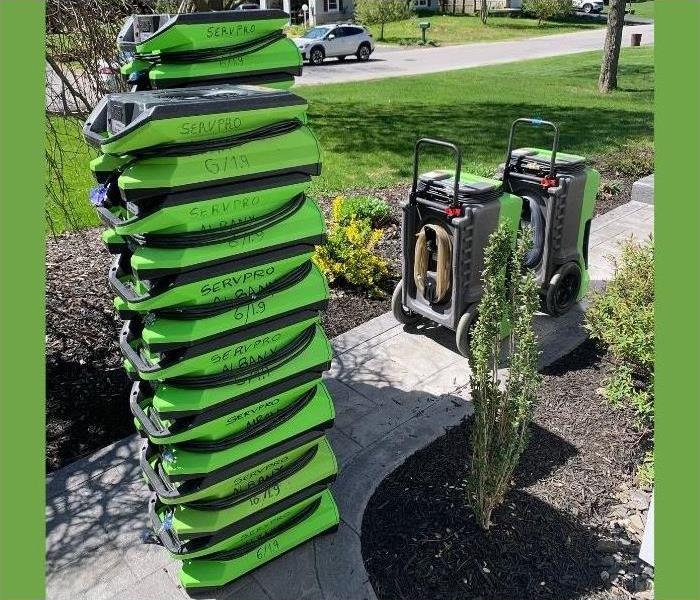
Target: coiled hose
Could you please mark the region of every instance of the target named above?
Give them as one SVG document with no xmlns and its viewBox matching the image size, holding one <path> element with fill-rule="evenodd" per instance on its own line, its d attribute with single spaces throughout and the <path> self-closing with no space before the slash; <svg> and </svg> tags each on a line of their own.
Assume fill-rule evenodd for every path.
<svg viewBox="0 0 700 600">
<path fill-rule="evenodd" d="M 452 243 L 450 233 L 442 226 L 429 224 L 422 227 L 417 236 L 414 254 L 414 280 L 418 293 L 431 303 L 439 303 L 445 299 L 450 290 L 452 277 Z M 437 266 L 435 274 L 435 280 L 434 295 L 430 298 L 426 296 L 426 288 L 430 288 L 431 284 L 428 280 L 428 270 L 430 258 L 429 241 L 433 236 L 437 247 Z"/>
</svg>

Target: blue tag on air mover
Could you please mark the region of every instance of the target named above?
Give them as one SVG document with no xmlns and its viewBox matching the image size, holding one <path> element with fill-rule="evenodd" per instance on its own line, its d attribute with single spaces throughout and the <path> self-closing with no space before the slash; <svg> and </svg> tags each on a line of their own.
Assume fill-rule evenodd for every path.
<svg viewBox="0 0 700 600">
<path fill-rule="evenodd" d="M 107 185 L 101 184 L 92 188 L 89 195 L 89 199 L 92 205 L 98 207 L 104 207 L 107 196 Z"/>
</svg>

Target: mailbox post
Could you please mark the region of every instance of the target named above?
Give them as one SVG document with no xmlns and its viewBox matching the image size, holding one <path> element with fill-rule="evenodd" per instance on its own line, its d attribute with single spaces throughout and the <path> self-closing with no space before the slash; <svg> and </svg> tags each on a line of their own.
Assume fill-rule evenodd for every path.
<svg viewBox="0 0 700 600">
<path fill-rule="evenodd" d="M 426 44 L 427 40 L 426 39 L 426 32 L 430 27 L 430 22 L 421 22 L 420 21 L 419 26 L 421 30 L 422 38 L 422 44 Z"/>
</svg>

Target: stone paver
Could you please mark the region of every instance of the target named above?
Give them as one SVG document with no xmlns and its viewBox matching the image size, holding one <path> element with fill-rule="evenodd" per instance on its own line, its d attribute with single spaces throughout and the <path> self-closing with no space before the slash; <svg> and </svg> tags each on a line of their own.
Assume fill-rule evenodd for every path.
<svg viewBox="0 0 700 600">
<path fill-rule="evenodd" d="M 635 182 L 632 187 L 632 200 L 648 204 L 654 204 L 654 174 L 651 174 Z"/>
<path fill-rule="evenodd" d="M 338 532 L 316 539 L 231 585 L 216 596 L 220 600 L 376 600 L 362 562 L 360 538 L 364 507 L 378 484 L 410 455 L 455 425 L 471 411 L 467 385 L 469 372 L 467 361 L 456 353 L 451 332 L 430 326 L 418 332 L 405 330 L 387 313 L 333 339 L 336 356 L 326 381 L 337 405 L 336 426 L 328 434 L 342 468 L 333 489 L 343 517 Z M 148 491 L 140 476 L 137 458 L 140 441 L 134 436 L 118 442 L 47 477 L 47 597 L 51 600 L 151 600 L 187 598 L 177 579 L 178 566 L 161 547 L 139 543 L 146 526 L 145 507 Z M 598 288 L 613 272 L 605 257 L 618 253 L 619 242 L 632 235 L 645 239 L 653 230 L 653 205 L 631 202 L 593 220 L 589 254 L 592 285 Z M 582 327 L 584 306 L 580 305 L 558 319 L 538 315 L 535 323 L 542 351 L 541 365 L 549 364 L 578 345 L 586 336 Z"/>
</svg>

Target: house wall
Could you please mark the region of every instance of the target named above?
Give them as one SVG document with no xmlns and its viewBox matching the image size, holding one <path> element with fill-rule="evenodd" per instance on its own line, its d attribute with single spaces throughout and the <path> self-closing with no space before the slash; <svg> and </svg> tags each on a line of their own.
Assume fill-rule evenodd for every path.
<svg viewBox="0 0 700 600">
<path fill-rule="evenodd" d="M 466 14 L 471 14 L 479 11 L 481 7 L 481 0 L 433 0 L 440 5 L 440 10 L 447 13 Z M 522 0 L 488 0 L 489 8 L 495 10 L 512 8 L 517 9 L 522 8 Z"/>
</svg>

